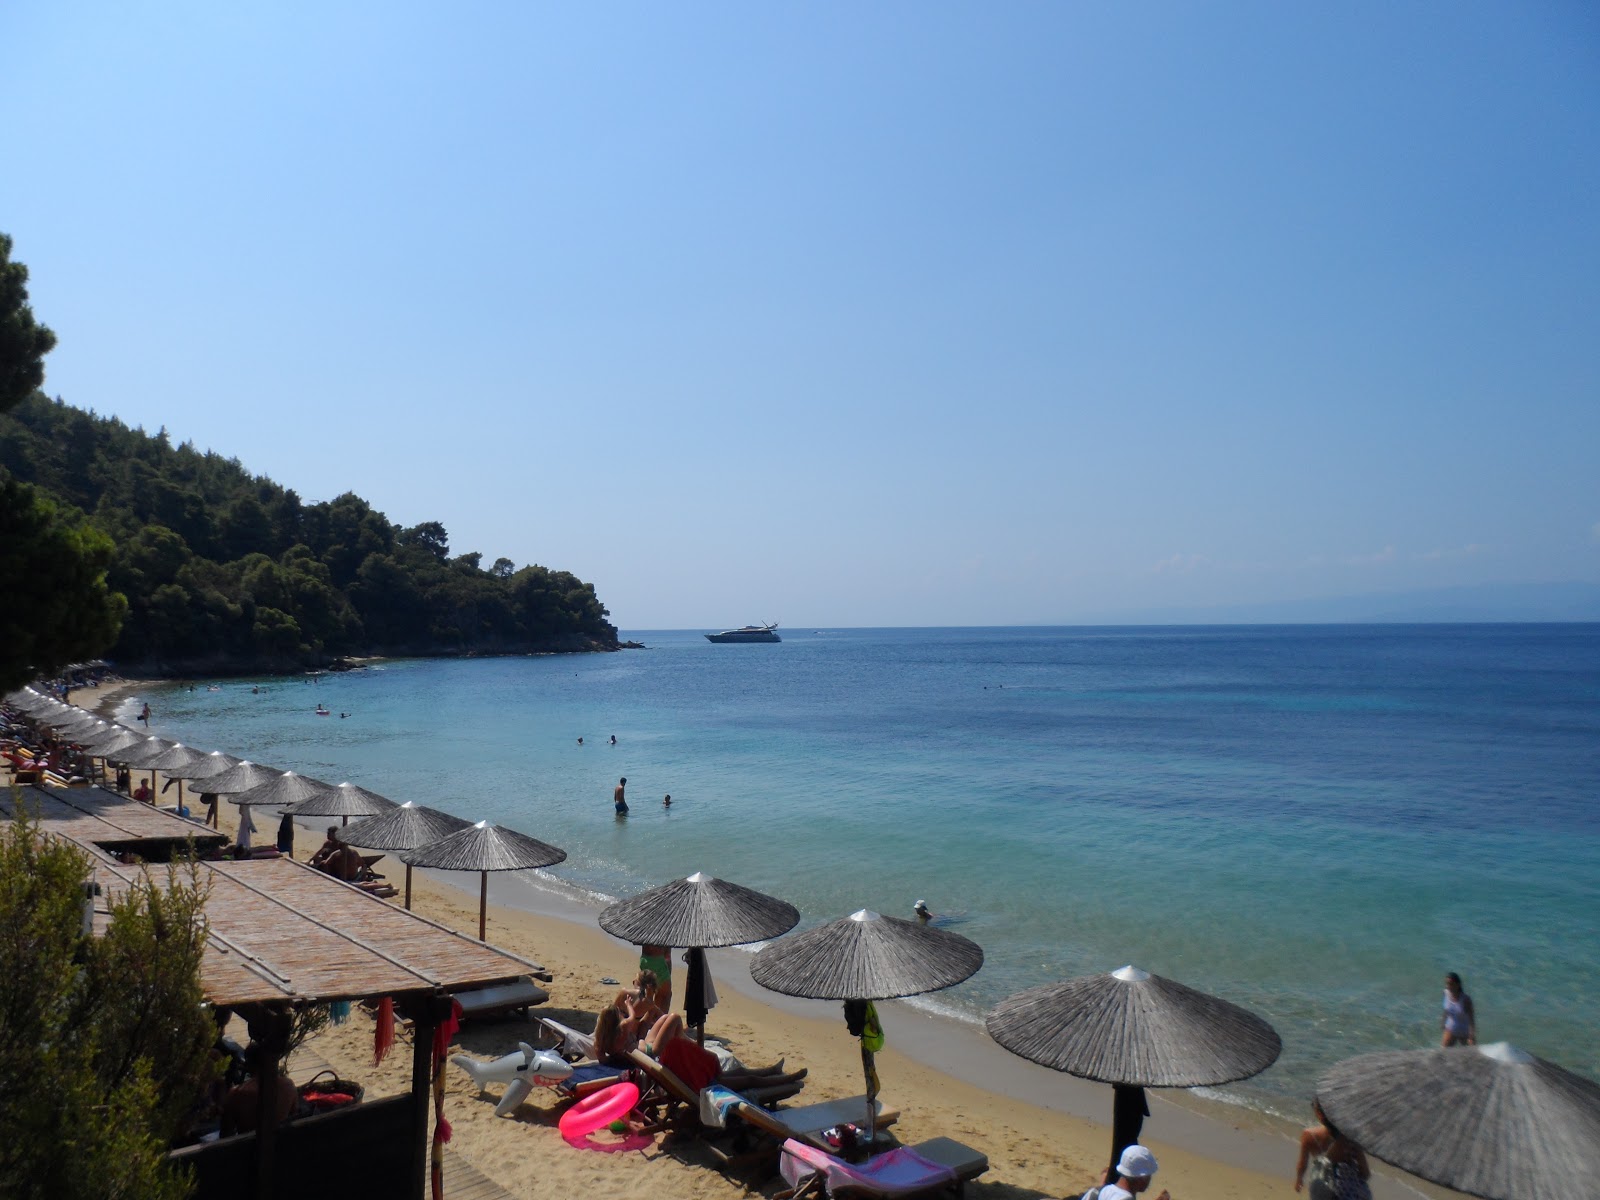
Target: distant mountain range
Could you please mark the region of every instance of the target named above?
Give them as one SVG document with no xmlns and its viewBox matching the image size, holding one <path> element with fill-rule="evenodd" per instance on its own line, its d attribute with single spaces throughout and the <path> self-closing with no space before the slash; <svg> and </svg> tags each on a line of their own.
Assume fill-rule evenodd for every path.
<svg viewBox="0 0 1600 1200">
<path fill-rule="evenodd" d="M 1266 624 L 1548 622 L 1600 622 L 1600 585 L 1575 581 L 1540 583 L 1496 583 L 1388 593 L 1231 605 L 1174 607 L 1125 613 L 1115 618 L 1079 623 L 1148 624 Z"/>
</svg>

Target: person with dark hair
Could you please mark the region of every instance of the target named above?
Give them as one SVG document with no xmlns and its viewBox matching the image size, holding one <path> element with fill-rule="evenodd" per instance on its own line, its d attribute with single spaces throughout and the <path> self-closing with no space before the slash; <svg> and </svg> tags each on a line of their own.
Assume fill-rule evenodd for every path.
<svg viewBox="0 0 1600 1200">
<path fill-rule="evenodd" d="M 1465 994 L 1460 976 L 1455 971 L 1446 975 L 1440 1027 L 1442 1031 L 1441 1046 L 1477 1045 L 1474 1007 L 1470 996 Z"/>
<path fill-rule="evenodd" d="M 246 1069 L 250 1072 L 250 1077 L 229 1092 L 221 1105 L 220 1132 L 224 1137 L 252 1131 L 257 1128 L 260 1091 L 260 1075 L 264 1064 L 262 1050 L 258 1043 L 251 1042 L 244 1051 Z M 300 1097 L 292 1080 L 280 1072 L 275 1075 L 273 1111 L 276 1122 L 280 1124 L 291 1116 Z"/>
<path fill-rule="evenodd" d="M 617 815 L 623 815 L 629 813 L 629 807 L 625 798 L 626 777 L 622 777 L 614 790 L 614 808 Z"/>
<path fill-rule="evenodd" d="M 1297 1193 L 1302 1190 L 1307 1167 L 1311 1168 L 1310 1197 L 1314 1200 L 1370 1200 L 1370 1168 L 1361 1148 L 1343 1135 L 1330 1123 L 1318 1103 L 1313 1101 L 1312 1108 L 1317 1124 L 1302 1131 L 1293 1187 Z"/>
</svg>

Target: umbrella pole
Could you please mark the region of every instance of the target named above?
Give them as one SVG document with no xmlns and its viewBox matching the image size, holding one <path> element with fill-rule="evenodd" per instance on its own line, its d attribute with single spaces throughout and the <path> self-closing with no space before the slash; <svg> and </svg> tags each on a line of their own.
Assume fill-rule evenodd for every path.
<svg viewBox="0 0 1600 1200">
<path fill-rule="evenodd" d="M 405 909 L 410 911 L 412 903 L 412 864 L 406 863 L 406 872 Z"/>
<path fill-rule="evenodd" d="M 869 1159 L 876 1139 L 876 1111 L 877 1077 L 875 1069 L 873 1052 L 863 1043 L 861 1050 L 865 1078 L 868 1118 L 868 1136 L 866 1149 Z"/>
<path fill-rule="evenodd" d="M 480 914 L 479 933 L 480 941 L 486 941 L 486 916 L 487 894 L 487 871 L 480 871 L 481 880 L 480 895 Z"/>
</svg>

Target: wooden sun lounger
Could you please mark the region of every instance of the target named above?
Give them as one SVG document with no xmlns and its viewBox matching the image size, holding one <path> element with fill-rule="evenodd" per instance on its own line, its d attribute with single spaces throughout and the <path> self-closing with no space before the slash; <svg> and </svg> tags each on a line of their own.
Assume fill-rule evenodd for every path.
<svg viewBox="0 0 1600 1200">
<path fill-rule="evenodd" d="M 888 1196 L 901 1197 L 930 1194 L 951 1188 L 957 1197 L 963 1196 L 966 1183 L 984 1174 L 988 1168 L 988 1159 L 983 1153 L 949 1138 L 939 1137 L 906 1148 L 936 1166 L 945 1168 L 951 1175 L 919 1188 L 873 1186 L 866 1177 L 847 1183 L 836 1178 L 830 1185 L 829 1174 L 835 1174 L 832 1168 L 809 1170 L 805 1158 L 812 1158 L 798 1142 L 786 1144 L 784 1152 L 788 1157 L 784 1167 L 785 1178 L 795 1180 L 794 1186 L 777 1193 L 775 1200 L 805 1200 L 809 1197 L 831 1197 L 835 1200 L 881 1200 Z M 829 1153 L 828 1158 L 844 1170 L 851 1168 Z M 858 1168 L 859 1174 L 865 1176 L 871 1172 Z"/>
<path fill-rule="evenodd" d="M 699 1112 L 699 1094 L 663 1064 L 636 1048 L 628 1055 L 643 1083 L 637 1110 L 646 1120 L 646 1129 L 697 1133 L 702 1129 Z M 751 1089 L 739 1095 L 754 1107 L 776 1103 L 797 1094 L 803 1088 L 803 1081 L 775 1085 L 769 1088 Z"/>
</svg>

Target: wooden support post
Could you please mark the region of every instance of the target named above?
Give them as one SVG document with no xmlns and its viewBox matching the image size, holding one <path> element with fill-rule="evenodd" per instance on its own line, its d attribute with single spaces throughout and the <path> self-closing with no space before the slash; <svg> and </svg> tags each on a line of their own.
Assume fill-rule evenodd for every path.
<svg viewBox="0 0 1600 1200">
<path fill-rule="evenodd" d="M 480 897 L 480 913 L 479 932 L 480 942 L 486 942 L 487 870 L 479 873 L 481 878 Z"/>
<path fill-rule="evenodd" d="M 412 906 L 412 876 L 413 868 L 410 863 L 406 863 L 405 901 L 404 906 L 407 911 L 411 910 Z"/>
</svg>

